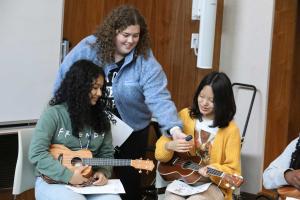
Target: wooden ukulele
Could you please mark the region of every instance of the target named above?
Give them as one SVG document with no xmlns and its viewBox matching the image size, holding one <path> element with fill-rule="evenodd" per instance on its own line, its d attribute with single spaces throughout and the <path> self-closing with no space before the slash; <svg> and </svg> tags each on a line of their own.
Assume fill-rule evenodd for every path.
<svg viewBox="0 0 300 200">
<path fill-rule="evenodd" d="M 121 159 L 99 158 L 92 158 L 92 152 L 87 149 L 82 149 L 77 151 L 73 151 L 69 149 L 63 145 L 57 144 L 51 144 L 50 147 L 49 151 L 55 159 L 59 161 L 62 165 L 66 167 L 72 171 L 74 171 L 76 167 L 86 165 L 90 166 L 88 167 L 82 171 L 82 175 L 87 178 L 89 178 L 92 174 L 92 166 L 131 166 L 141 171 L 142 170 L 152 171 L 154 167 L 153 161 L 149 160 L 144 160 L 138 159 L 134 160 L 126 159 Z"/>
<path fill-rule="evenodd" d="M 281 197 L 285 199 L 287 197 L 292 197 L 298 199 L 300 199 L 300 191 L 294 187 L 292 186 L 283 186 L 285 187 L 281 187 L 277 189 L 277 191 L 280 196 Z"/>
<path fill-rule="evenodd" d="M 170 161 L 166 163 L 159 163 L 158 170 L 163 179 L 167 181 L 171 181 L 180 179 L 181 180 L 188 184 L 193 184 L 199 181 L 203 181 L 203 177 L 197 171 L 201 168 L 201 159 L 197 156 L 189 156 L 186 154 L 182 154 L 176 153 Z M 240 186 L 243 182 L 243 177 L 241 176 L 228 174 L 209 167 L 207 169 L 207 173 L 212 176 L 222 177 L 222 180 L 226 182 L 226 186 L 234 190 L 235 188 Z"/>
</svg>

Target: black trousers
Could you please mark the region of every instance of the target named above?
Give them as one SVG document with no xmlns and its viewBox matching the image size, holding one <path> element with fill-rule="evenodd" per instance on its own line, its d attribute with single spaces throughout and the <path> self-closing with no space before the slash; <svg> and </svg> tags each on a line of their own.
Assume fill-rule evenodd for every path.
<svg viewBox="0 0 300 200">
<path fill-rule="evenodd" d="M 133 132 L 129 137 L 115 153 L 115 159 L 138 159 L 144 157 L 147 145 L 149 126 L 139 131 Z M 124 187 L 126 194 L 122 194 L 121 196 L 123 200 L 138 200 L 142 199 L 140 190 L 141 180 L 141 175 L 138 170 L 132 167 L 115 167 L 114 170 L 115 174 L 121 181 Z"/>
</svg>

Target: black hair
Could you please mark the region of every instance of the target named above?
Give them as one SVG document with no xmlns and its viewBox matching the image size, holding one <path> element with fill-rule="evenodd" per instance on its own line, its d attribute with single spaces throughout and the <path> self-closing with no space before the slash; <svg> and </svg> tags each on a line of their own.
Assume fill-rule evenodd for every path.
<svg viewBox="0 0 300 200">
<path fill-rule="evenodd" d="M 295 151 L 292 153 L 291 158 L 290 164 L 290 168 L 295 169 L 300 169 L 300 138 L 299 136 L 296 146 Z"/>
<path fill-rule="evenodd" d="M 110 130 L 110 120 L 112 120 L 112 116 L 105 110 L 107 103 L 107 93 L 105 85 L 105 75 L 103 69 L 92 62 L 87 60 L 79 60 L 72 65 L 69 70 L 66 74 L 59 88 L 55 93 L 53 98 L 49 101 L 49 105 L 52 106 L 59 104 L 66 103 L 70 117 L 71 121 L 72 128 L 72 132 L 74 136 L 78 137 L 79 132 L 83 130 L 84 126 L 88 126 L 92 128 L 96 133 L 102 133 Z M 100 76 L 102 76 L 104 80 L 104 84 L 102 88 L 102 96 L 98 100 L 95 105 L 91 104 L 90 96 L 89 95 L 92 89 L 94 81 Z"/>
<path fill-rule="evenodd" d="M 236 106 L 232 88 L 230 80 L 226 74 L 221 72 L 211 72 L 203 78 L 198 87 L 194 95 L 192 105 L 190 109 L 190 115 L 192 118 L 196 118 L 202 121 L 202 115 L 199 109 L 198 102 L 198 97 L 202 89 L 206 86 L 211 86 L 214 96 L 213 103 L 214 101 L 214 118 L 212 127 L 217 127 L 222 128 L 227 127 L 229 123 L 233 118 L 236 112 Z"/>
</svg>

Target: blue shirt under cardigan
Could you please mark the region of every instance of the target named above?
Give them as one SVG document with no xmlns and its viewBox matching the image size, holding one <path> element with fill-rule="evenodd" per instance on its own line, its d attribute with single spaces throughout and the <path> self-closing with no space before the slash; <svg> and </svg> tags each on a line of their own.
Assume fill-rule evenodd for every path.
<svg viewBox="0 0 300 200">
<path fill-rule="evenodd" d="M 142 55 L 134 59 L 134 50 L 125 57 L 124 63 L 122 66 L 113 83 L 113 92 L 115 103 L 122 120 L 130 126 L 136 131 L 143 129 L 150 123 L 152 117 L 156 118 L 163 130 L 168 130 L 173 127 L 176 126 L 182 127 L 182 123 L 178 117 L 176 108 L 174 104 L 171 100 L 170 94 L 167 88 L 167 78 L 161 66 L 155 58 L 151 50 L 149 50 L 149 55 L 146 60 Z M 85 38 L 71 50 L 69 54 L 64 59 L 61 65 L 55 81 L 54 91 L 56 91 L 69 68 L 76 61 L 83 59 L 90 60 L 99 66 L 101 63 L 97 57 L 97 52 L 95 48 L 91 47 L 91 44 L 95 43 L 96 39 L 95 35 L 92 35 Z M 109 71 L 117 67 L 115 63 L 105 65 L 104 70 L 107 77 Z"/>
</svg>

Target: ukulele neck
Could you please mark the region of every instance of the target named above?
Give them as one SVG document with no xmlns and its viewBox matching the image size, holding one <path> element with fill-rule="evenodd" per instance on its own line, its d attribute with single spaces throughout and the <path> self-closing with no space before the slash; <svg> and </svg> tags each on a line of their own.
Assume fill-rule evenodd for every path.
<svg viewBox="0 0 300 200">
<path fill-rule="evenodd" d="M 91 166 L 131 166 L 131 160 L 129 159 L 106 159 L 88 158 L 84 158 L 83 160 L 83 164 Z"/>
</svg>

